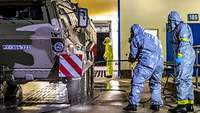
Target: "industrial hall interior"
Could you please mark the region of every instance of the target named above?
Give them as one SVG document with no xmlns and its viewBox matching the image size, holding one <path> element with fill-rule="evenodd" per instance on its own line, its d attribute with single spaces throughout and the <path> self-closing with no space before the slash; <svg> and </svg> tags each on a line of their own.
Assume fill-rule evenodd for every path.
<svg viewBox="0 0 200 113">
<path fill-rule="evenodd" d="M 99 0 L 0 0 L 0 113 L 200 113 L 200 15 L 200 0 Z"/>
</svg>

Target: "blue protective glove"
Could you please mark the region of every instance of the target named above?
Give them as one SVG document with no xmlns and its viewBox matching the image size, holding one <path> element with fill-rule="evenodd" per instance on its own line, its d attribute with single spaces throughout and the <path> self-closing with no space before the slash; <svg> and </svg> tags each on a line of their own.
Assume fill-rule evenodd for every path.
<svg viewBox="0 0 200 113">
<path fill-rule="evenodd" d="M 177 56 L 176 61 L 176 63 L 177 65 L 181 63 L 182 62 L 182 58 L 178 58 Z"/>
<path fill-rule="evenodd" d="M 177 55 L 176 62 L 177 65 L 181 63 L 182 62 L 183 54 L 182 53 L 178 53 Z"/>
</svg>

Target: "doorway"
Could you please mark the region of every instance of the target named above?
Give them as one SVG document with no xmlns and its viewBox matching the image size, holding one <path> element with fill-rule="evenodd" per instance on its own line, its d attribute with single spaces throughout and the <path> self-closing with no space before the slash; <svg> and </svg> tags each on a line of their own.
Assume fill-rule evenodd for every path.
<svg viewBox="0 0 200 113">
<path fill-rule="evenodd" d="M 106 37 L 110 37 L 111 31 L 111 21 L 94 21 L 94 25 L 97 31 L 97 55 L 95 59 L 95 66 L 106 66 L 106 63 L 104 57 L 103 58 L 105 51 L 105 47 L 103 43 L 103 42 Z"/>
<path fill-rule="evenodd" d="M 97 56 L 95 60 L 96 64 L 96 66 L 105 66 L 106 64 L 105 59 L 103 57 L 105 51 L 105 47 L 103 43 L 103 42 L 105 38 L 110 36 L 110 34 L 108 33 L 97 33 Z"/>
</svg>

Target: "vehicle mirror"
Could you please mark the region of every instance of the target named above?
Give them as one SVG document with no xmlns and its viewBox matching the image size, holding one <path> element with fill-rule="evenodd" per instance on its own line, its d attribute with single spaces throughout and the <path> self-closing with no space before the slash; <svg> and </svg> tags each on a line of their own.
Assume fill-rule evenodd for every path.
<svg viewBox="0 0 200 113">
<path fill-rule="evenodd" d="M 84 28 L 88 26 L 88 10 L 85 8 L 79 8 L 78 11 L 78 27 L 84 27 Z"/>
</svg>

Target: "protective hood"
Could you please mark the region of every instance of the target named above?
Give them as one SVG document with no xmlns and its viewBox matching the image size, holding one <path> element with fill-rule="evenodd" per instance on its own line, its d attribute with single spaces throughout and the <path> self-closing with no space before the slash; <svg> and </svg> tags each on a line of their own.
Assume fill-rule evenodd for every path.
<svg viewBox="0 0 200 113">
<path fill-rule="evenodd" d="M 175 29 L 181 22 L 182 21 L 179 14 L 177 14 L 179 13 L 175 11 L 171 11 L 168 16 L 168 20 L 167 31 L 170 32 L 174 31 Z"/>
<path fill-rule="evenodd" d="M 138 24 L 133 24 L 133 26 L 131 28 L 131 32 L 132 32 L 136 35 L 144 32 L 144 29 Z"/>
<path fill-rule="evenodd" d="M 111 43 L 111 39 L 108 37 L 107 36 L 104 40 L 103 44 L 104 42 L 104 44 Z"/>
<path fill-rule="evenodd" d="M 179 14 L 177 14 L 179 13 L 175 11 L 171 11 L 168 16 L 168 20 L 171 21 L 181 22 L 182 21 Z"/>
</svg>

